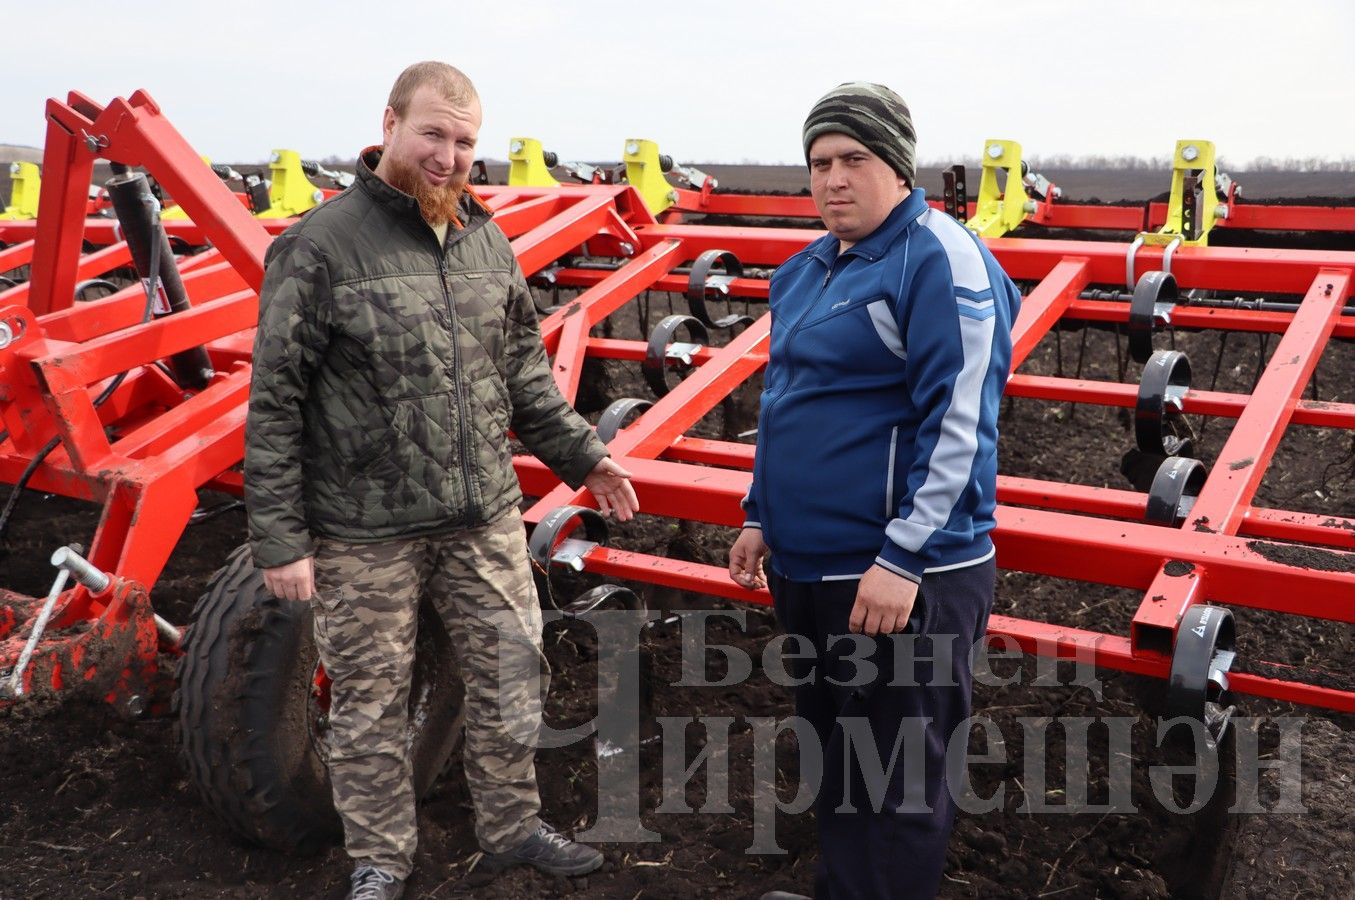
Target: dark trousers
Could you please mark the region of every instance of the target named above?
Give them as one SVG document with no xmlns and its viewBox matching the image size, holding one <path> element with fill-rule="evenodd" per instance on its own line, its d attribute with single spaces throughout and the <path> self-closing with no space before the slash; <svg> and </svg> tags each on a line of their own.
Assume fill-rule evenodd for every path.
<svg viewBox="0 0 1355 900">
<path fill-rule="evenodd" d="M 970 655 L 975 643 L 984 635 L 993 597 L 996 567 L 991 560 L 971 567 L 924 576 L 906 632 L 895 636 L 834 638 L 849 634 L 848 624 L 859 581 L 793 582 L 769 572 L 769 584 L 781 628 L 812 643 L 816 658 L 787 659 L 789 673 L 797 679 L 813 677 L 796 688 L 797 713 L 811 724 L 823 750 L 823 777 L 816 803 L 821 858 L 816 878 L 816 898 L 933 898 L 938 891 L 956 807 L 946 776 L 945 753 L 953 731 L 970 716 L 972 679 Z"/>
</svg>

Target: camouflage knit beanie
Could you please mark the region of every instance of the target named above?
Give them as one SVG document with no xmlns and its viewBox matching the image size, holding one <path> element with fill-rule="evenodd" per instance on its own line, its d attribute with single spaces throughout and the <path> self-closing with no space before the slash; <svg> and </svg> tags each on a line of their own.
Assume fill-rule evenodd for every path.
<svg viewBox="0 0 1355 900">
<path fill-rule="evenodd" d="M 883 160 L 913 187 L 915 183 L 915 152 L 916 136 L 908 107 L 899 95 L 884 85 L 863 82 L 848 82 L 825 94 L 812 108 L 803 126 L 803 143 L 807 163 L 811 145 L 819 136 L 829 133 L 842 133 L 860 142 Z"/>
</svg>

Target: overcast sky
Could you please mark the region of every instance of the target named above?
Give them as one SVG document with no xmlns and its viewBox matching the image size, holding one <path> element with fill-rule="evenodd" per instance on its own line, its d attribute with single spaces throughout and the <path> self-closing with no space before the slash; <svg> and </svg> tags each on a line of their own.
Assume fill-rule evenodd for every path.
<svg viewBox="0 0 1355 900">
<path fill-rule="evenodd" d="M 1170 156 L 1177 138 L 1211 139 L 1232 166 L 1258 157 L 1355 159 L 1355 3 L 1350 0 L 1225 0 L 1110 2 L 1059 0 L 884 2 L 862 0 L 581 3 L 540 0 L 359 2 L 344 0 L 196 3 L 143 0 L 16 2 L 5 8 L 4 77 L 0 95 L 0 143 L 43 144 L 45 99 L 78 89 L 100 103 L 144 87 L 198 152 L 224 162 L 261 161 L 271 148 L 294 148 L 304 157 L 349 156 L 380 139 L 380 117 L 390 84 L 405 64 L 429 57 L 449 61 L 470 74 L 485 101 L 480 156 L 505 159 L 510 136 L 535 136 L 564 160 L 619 160 L 626 137 L 649 137 L 680 162 L 803 163 L 798 137 L 805 113 L 819 95 L 844 80 L 873 80 L 892 86 L 910 103 L 919 137 L 918 157 L 929 162 L 977 156 L 986 137 L 1016 139 L 1029 157 L 1105 155 Z"/>
</svg>

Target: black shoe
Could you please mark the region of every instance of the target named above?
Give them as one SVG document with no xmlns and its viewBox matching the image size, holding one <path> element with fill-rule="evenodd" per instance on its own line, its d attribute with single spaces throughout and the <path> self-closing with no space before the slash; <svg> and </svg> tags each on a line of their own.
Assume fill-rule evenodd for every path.
<svg viewBox="0 0 1355 900">
<path fill-rule="evenodd" d="M 513 866 L 527 864 L 551 875 L 568 876 L 584 875 L 598 869 L 604 862 L 603 855 L 596 849 L 570 840 L 543 822 L 536 831 L 514 850 L 501 853 L 485 853 L 481 864 L 493 872 Z"/>
<path fill-rule="evenodd" d="M 352 872 L 350 889 L 346 900 L 398 900 L 404 893 L 404 881 L 384 870 L 370 865 L 360 865 Z"/>
<path fill-rule="evenodd" d="M 812 900 L 812 898 L 801 894 L 782 891 L 777 890 L 765 893 L 761 895 L 760 900 Z"/>
</svg>

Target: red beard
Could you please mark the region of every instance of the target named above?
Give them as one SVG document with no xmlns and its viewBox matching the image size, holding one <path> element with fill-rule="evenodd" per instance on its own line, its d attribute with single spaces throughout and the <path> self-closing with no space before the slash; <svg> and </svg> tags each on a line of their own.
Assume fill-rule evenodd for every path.
<svg viewBox="0 0 1355 900">
<path fill-rule="evenodd" d="M 384 161 L 386 181 L 393 187 L 413 197 L 419 205 L 422 216 L 430 225 L 438 226 L 457 219 L 457 211 L 467 183 L 467 175 L 453 176 L 446 185 L 437 186 L 429 184 L 420 170 L 387 157 Z"/>
</svg>

